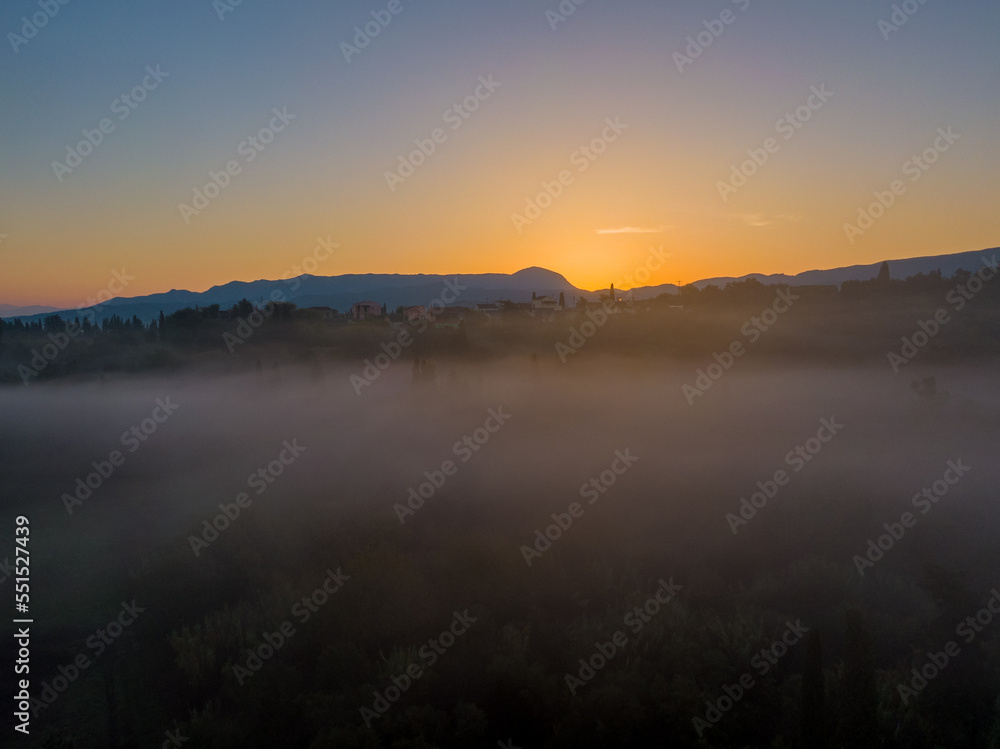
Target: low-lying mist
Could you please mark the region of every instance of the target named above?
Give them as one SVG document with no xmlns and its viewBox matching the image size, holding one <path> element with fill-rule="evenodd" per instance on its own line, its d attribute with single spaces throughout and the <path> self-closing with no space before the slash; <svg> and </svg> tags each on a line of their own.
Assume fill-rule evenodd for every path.
<svg viewBox="0 0 1000 749">
<path fill-rule="evenodd" d="M 32 520 L 34 615 L 48 633 L 36 643 L 38 679 L 54 673 L 122 600 L 136 597 L 148 607 L 146 635 L 162 669 L 148 688 L 155 718 L 119 715 L 115 731 L 153 741 L 156 721 L 210 704 L 222 717 L 240 714 L 225 695 L 241 645 L 212 662 L 213 677 L 190 677 L 169 639 L 186 626 L 195 631 L 219 607 L 260 605 L 261 618 L 275 601 L 316 585 L 329 568 L 351 575 L 342 598 L 321 615 L 340 620 L 358 595 L 359 618 L 381 611 L 359 648 L 373 657 L 420 643 L 455 610 L 470 609 L 498 631 L 528 622 L 538 639 L 526 651 L 559 699 L 573 700 L 563 680 L 594 647 L 586 624 L 621 616 L 636 593 L 652 594 L 661 578 L 683 586 L 670 615 L 727 621 L 745 608 L 766 622 L 766 640 L 785 618 L 824 630 L 829 666 L 843 656 L 843 617 L 849 608 L 865 612 L 879 668 L 908 673 L 910 653 L 934 638 L 946 598 L 981 603 L 1000 582 L 997 503 L 1000 389 L 992 366 L 910 371 L 760 367 L 741 361 L 690 403 L 682 388 L 697 378 L 691 366 L 624 358 L 537 363 L 525 357 L 483 364 L 438 360 L 433 383 L 399 361 L 356 394 L 350 367 L 325 362 L 322 369 L 269 365 L 249 374 L 187 373 L 178 376 L 70 381 L 0 389 L 0 477 L 8 527 L 19 514 Z M 677 729 L 681 746 L 697 742 L 691 724 L 726 679 L 739 678 L 751 642 L 721 649 L 730 661 L 700 651 L 670 665 L 678 697 L 661 696 L 679 716 L 648 719 Z M 562 745 L 543 716 L 508 709 L 499 686 L 477 700 L 488 722 L 480 745 L 496 745 L 498 726 Z M 356 664 L 357 688 L 308 675 L 291 690 L 334 692 L 361 732 L 359 711 L 388 680 Z M 59 726 L 87 709 L 62 696 L 37 722 Z M 914 522 L 879 556 L 868 543 L 891 531 L 909 511 Z M 318 658 L 329 641 L 316 634 L 295 644 L 301 659 Z M 719 742 L 744 730 L 736 716 L 709 729 Z M 759 729 L 765 733 L 797 719 L 770 704 L 781 716 Z M 800 671 L 805 648 L 784 666 Z M 935 376 L 933 391 L 911 384 Z M 210 736 L 195 720 L 186 730 Z M 952 581 L 938 591 L 935 574 Z M 670 637 L 655 646 L 670 651 Z"/>
</svg>

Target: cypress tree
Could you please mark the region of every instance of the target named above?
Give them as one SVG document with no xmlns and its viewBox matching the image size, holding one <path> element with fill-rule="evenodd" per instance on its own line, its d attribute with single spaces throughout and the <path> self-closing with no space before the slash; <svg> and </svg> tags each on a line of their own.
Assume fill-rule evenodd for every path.
<svg viewBox="0 0 1000 749">
<path fill-rule="evenodd" d="M 877 279 L 879 283 L 883 283 L 884 284 L 889 282 L 891 277 L 889 267 L 887 262 L 883 262 L 880 268 Z"/>
</svg>

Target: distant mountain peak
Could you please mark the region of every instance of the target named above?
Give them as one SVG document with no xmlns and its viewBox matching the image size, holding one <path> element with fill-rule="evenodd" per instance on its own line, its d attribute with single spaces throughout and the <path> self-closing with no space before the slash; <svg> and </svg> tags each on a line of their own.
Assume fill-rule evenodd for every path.
<svg viewBox="0 0 1000 749">
<path fill-rule="evenodd" d="M 284 299 L 303 307 L 324 306 L 342 310 L 363 299 L 375 299 L 393 309 L 398 306 L 424 305 L 439 297 L 451 278 L 457 275 L 465 288 L 456 303 L 466 306 L 503 299 L 526 303 L 534 292 L 543 295 L 565 292 L 567 303 L 572 306 L 580 295 L 604 294 L 605 289 L 591 291 L 575 288 L 562 274 L 537 266 L 532 266 L 513 273 L 457 274 L 348 274 L 336 276 L 301 275 L 298 279 L 243 281 L 232 281 L 201 292 L 174 289 L 170 291 L 130 298 L 116 298 L 106 302 L 97 310 L 99 317 L 113 313 L 125 317 L 138 316 L 145 321 L 153 320 L 162 311 L 169 314 L 185 307 L 219 305 L 227 309 L 242 299 L 259 300 L 280 291 Z M 987 256 L 1000 252 L 1000 248 L 983 250 L 928 257 L 888 260 L 893 279 L 940 270 L 949 278 L 957 269 L 976 270 Z M 869 280 L 876 277 L 882 264 L 878 263 L 809 271 L 793 275 L 752 273 L 745 276 L 766 284 L 813 285 L 838 285 L 851 280 Z M 59 310 L 46 306 L 30 307 L 0 305 L 0 317 L 21 317 L 27 319 L 62 313 L 67 320 L 85 311 L 81 309 Z M 679 290 L 672 283 L 629 289 L 636 301 Z M 695 286 L 724 285 L 741 279 L 729 277 L 696 280 Z"/>
<path fill-rule="evenodd" d="M 543 285 L 548 288 L 553 288 L 572 287 L 568 280 L 561 274 L 538 266 L 532 266 L 513 273 L 510 277 L 519 280 L 528 280 L 539 285 Z"/>
</svg>

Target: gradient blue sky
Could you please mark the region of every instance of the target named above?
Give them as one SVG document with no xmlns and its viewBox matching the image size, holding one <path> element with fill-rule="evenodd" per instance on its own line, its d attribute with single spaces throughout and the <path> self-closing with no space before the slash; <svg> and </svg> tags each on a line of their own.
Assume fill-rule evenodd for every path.
<svg viewBox="0 0 1000 749">
<path fill-rule="evenodd" d="M 756 272 L 791 272 L 899 257 L 974 250 L 999 244 L 996 208 L 1000 165 L 1000 5 L 994 2 L 929 0 L 899 31 L 884 39 L 876 24 L 892 14 L 892 2 L 767 2 L 673 2 L 589 0 L 553 32 L 544 14 L 559 2 L 402 0 L 404 11 L 349 64 L 339 46 L 388 2 L 281 2 L 245 0 L 221 21 L 211 0 L 135 1 L 71 0 L 16 54 L 7 38 L 40 8 L 37 0 L 8 0 L 0 10 L 0 252 L 0 303 L 73 305 L 103 289 L 116 268 L 135 276 L 124 297 L 178 288 L 197 290 L 236 279 L 276 278 L 311 254 L 317 236 L 331 236 L 341 247 L 316 273 L 411 272 L 511 272 L 535 264 L 561 272 L 580 287 L 619 283 L 661 245 L 673 260 L 650 284 Z M 825 83 L 835 96 L 737 193 L 722 201 L 717 184 L 774 130 L 775 122 Z M 932 144 L 937 128 L 951 126 L 962 138 L 871 229 L 851 243 L 843 228 L 901 173 L 903 163 Z M 272 107 L 287 107 L 297 118 L 189 225 L 177 208 L 238 152 L 239 142 L 268 123 Z M 63 183 L 56 180 L 51 164 L 110 112 L 112 99 L 134 87 L 155 64 L 170 75 Z M 510 217 L 569 165 L 573 151 L 600 134 L 606 118 L 618 116 L 630 128 L 537 219 L 517 232 Z M 390 192 L 384 174 L 442 123 L 442 112 L 474 91 L 482 74 L 503 84 L 406 182 Z M 737 20 L 682 74 L 670 56 L 728 7 Z M 649 233 L 598 234 L 628 226 Z"/>
</svg>

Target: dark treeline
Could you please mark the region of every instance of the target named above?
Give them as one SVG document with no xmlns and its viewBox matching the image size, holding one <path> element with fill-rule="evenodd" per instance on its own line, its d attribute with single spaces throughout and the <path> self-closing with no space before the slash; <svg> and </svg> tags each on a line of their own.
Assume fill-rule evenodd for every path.
<svg viewBox="0 0 1000 749">
<path fill-rule="evenodd" d="M 622 292 L 601 295 L 600 300 L 580 300 L 576 307 L 536 316 L 527 304 L 504 303 L 498 316 L 489 317 L 470 308 L 458 308 L 457 325 L 421 324 L 404 354 L 408 357 L 453 355 L 479 358 L 527 353 L 542 357 L 578 359 L 596 354 L 697 359 L 726 349 L 733 340 L 754 344 L 757 358 L 772 356 L 822 364 L 878 363 L 929 322 L 935 333 L 919 350 L 922 361 L 934 365 L 1000 354 L 1000 284 L 961 270 L 949 279 L 936 272 L 894 281 L 886 273 L 869 282 L 846 281 L 841 287 L 788 287 L 764 285 L 753 279 L 731 283 L 724 288 L 684 286 L 679 293 L 633 303 Z M 345 314 L 326 319 L 322 313 L 281 302 L 259 306 L 245 299 L 231 308 L 186 308 L 145 324 L 137 316 L 127 321 L 114 314 L 97 321 L 87 317 L 65 321 L 54 315 L 37 322 L 0 321 L 0 382 L 36 381 L 64 375 L 177 368 L 197 361 L 219 361 L 231 368 L 233 355 L 248 366 L 259 359 L 301 361 L 311 358 L 359 361 L 378 353 L 380 344 L 397 339 L 401 327 L 415 333 L 402 308 L 378 318 L 354 324 Z M 759 319 L 783 290 L 791 295 L 787 310 L 770 326 Z M 600 325 L 581 338 L 580 328 L 596 318 Z M 947 323 L 935 325 L 933 321 L 938 310 L 947 312 Z M 559 342 L 581 350 L 568 355 Z M 603 323 L 602 309 L 615 312 Z"/>
</svg>

